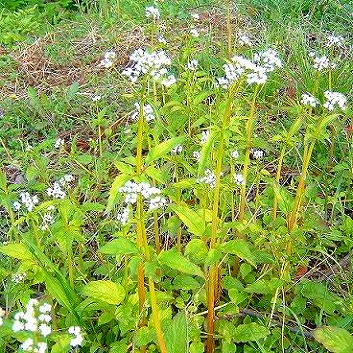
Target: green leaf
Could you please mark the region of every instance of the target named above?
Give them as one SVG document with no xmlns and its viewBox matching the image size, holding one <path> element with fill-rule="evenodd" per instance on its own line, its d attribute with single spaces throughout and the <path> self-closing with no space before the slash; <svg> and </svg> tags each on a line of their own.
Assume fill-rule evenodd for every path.
<svg viewBox="0 0 353 353">
<path fill-rule="evenodd" d="M 330 314 L 334 314 L 334 312 L 337 308 L 342 302 L 342 299 L 337 295 L 329 291 L 326 285 L 316 282 L 308 280 L 304 280 L 301 285 L 301 294 L 306 298 L 311 299 L 314 304 L 315 305 L 320 308 L 326 312 Z"/>
<path fill-rule="evenodd" d="M 203 236 L 205 232 L 206 228 L 206 223 L 203 217 L 198 214 L 197 212 L 185 205 L 173 205 L 169 207 L 178 215 L 178 216 L 187 227 L 190 232 L 198 236 Z"/>
<path fill-rule="evenodd" d="M 182 137 L 177 137 L 164 141 L 158 145 L 152 148 L 146 157 L 145 162 L 146 166 L 147 165 L 156 160 L 164 156 L 168 153 L 176 146 L 180 144 L 184 141 L 185 137 L 181 136 Z"/>
<path fill-rule="evenodd" d="M 172 323 L 168 327 L 165 333 L 166 342 L 168 350 L 168 352 L 179 353 L 187 353 L 189 352 L 188 348 L 189 344 L 188 327 L 187 318 L 184 312 L 179 312 L 173 319 Z"/>
<path fill-rule="evenodd" d="M 269 329 L 264 326 L 261 325 L 256 323 L 251 323 L 247 324 L 242 324 L 236 327 L 232 338 L 234 342 L 245 342 L 256 341 L 263 338 L 267 337 L 270 333 Z"/>
<path fill-rule="evenodd" d="M 113 282 L 109 280 L 97 280 L 99 281 L 94 281 L 87 283 L 82 290 L 82 294 L 93 298 L 99 300 L 106 302 L 110 304 L 117 305 L 121 303 L 124 299 L 125 295 L 125 290 L 123 286 L 119 284 Z"/>
<path fill-rule="evenodd" d="M 200 175 L 202 171 L 204 171 L 205 168 L 208 161 L 209 162 L 211 158 L 211 152 L 216 134 L 213 132 L 212 132 L 207 140 L 203 145 L 201 149 L 200 155 L 200 159 L 198 163 L 198 174 Z"/>
<path fill-rule="evenodd" d="M 249 243 L 244 240 L 239 239 L 237 240 L 232 240 L 221 245 L 221 250 L 226 253 L 234 254 L 243 259 L 247 261 L 252 265 L 255 266 L 256 262 L 256 259 L 249 246 Z"/>
<path fill-rule="evenodd" d="M 342 328 L 330 326 L 324 326 L 314 330 L 314 336 L 317 341 L 324 345 L 325 348 L 331 352 L 338 353 L 353 353 L 353 336 L 346 330 Z"/>
<path fill-rule="evenodd" d="M 199 289 L 201 285 L 196 279 L 191 276 L 187 275 L 177 275 L 174 280 L 173 283 L 173 288 L 177 289 L 188 290 L 192 290 Z"/>
<path fill-rule="evenodd" d="M 192 342 L 190 346 L 190 353 L 204 353 L 204 344 L 201 342 Z"/>
<path fill-rule="evenodd" d="M 203 264 L 208 254 L 208 248 L 203 240 L 199 239 L 192 239 L 192 240 L 188 242 L 185 248 L 185 255 L 193 262 L 197 264 Z"/>
<path fill-rule="evenodd" d="M 125 238 L 117 238 L 107 243 L 100 248 L 100 250 L 103 254 L 114 255 L 119 255 L 134 254 L 138 253 L 138 249 L 135 243 L 129 239 Z"/>
<path fill-rule="evenodd" d="M 131 179 L 131 175 L 123 174 L 116 176 L 115 178 L 110 189 L 107 204 L 106 211 L 104 212 L 110 212 L 113 208 L 115 204 L 116 199 L 119 192 L 120 187 L 122 187 L 127 181 Z"/>
<path fill-rule="evenodd" d="M 21 260 L 34 260 L 34 258 L 31 252 L 27 249 L 25 245 L 21 243 L 12 243 L 0 247 L 0 252 L 8 256 Z"/>
<path fill-rule="evenodd" d="M 269 280 L 261 279 L 251 284 L 245 288 L 245 291 L 249 293 L 265 294 L 273 294 L 276 290 L 278 288 L 282 286 L 284 282 L 280 279 L 276 278 L 273 278 Z"/>
<path fill-rule="evenodd" d="M 195 275 L 204 278 L 204 275 L 200 268 L 185 257 L 175 248 L 167 251 L 162 251 L 158 257 L 159 262 L 162 264 L 186 274 Z"/>
</svg>

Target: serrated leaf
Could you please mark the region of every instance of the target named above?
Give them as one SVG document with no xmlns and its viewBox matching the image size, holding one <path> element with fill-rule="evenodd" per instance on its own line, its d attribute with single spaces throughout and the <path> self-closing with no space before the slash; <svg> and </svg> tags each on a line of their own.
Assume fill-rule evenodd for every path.
<svg viewBox="0 0 353 353">
<path fill-rule="evenodd" d="M 121 174 L 115 178 L 110 189 L 107 204 L 106 211 L 104 212 L 110 212 L 114 206 L 115 205 L 115 201 L 119 192 L 120 187 L 122 187 L 127 181 L 131 179 L 131 175 Z"/>
<path fill-rule="evenodd" d="M 168 350 L 168 352 L 179 353 L 188 353 L 189 340 L 188 331 L 188 327 L 187 318 L 184 312 L 179 312 L 173 319 L 171 324 L 168 327 L 165 333 L 166 342 Z"/>
<path fill-rule="evenodd" d="M 162 264 L 186 274 L 195 275 L 204 278 L 204 275 L 201 269 L 196 265 L 183 256 L 176 248 L 166 251 L 162 251 L 158 257 L 159 262 Z"/>
<path fill-rule="evenodd" d="M 145 161 L 146 165 L 147 165 L 156 160 L 164 156 L 168 153 L 175 147 L 180 144 L 182 144 L 185 138 L 186 137 L 180 136 L 182 137 L 177 137 L 164 141 L 151 149 L 146 157 Z"/>
<path fill-rule="evenodd" d="M 204 262 L 208 254 L 208 248 L 203 240 L 199 239 L 192 239 L 192 240 L 188 242 L 185 248 L 185 255 L 189 258 L 196 264 L 200 264 Z"/>
<path fill-rule="evenodd" d="M 282 286 L 284 282 L 280 279 L 277 278 L 273 278 L 269 280 L 261 279 L 249 285 L 245 288 L 245 291 L 249 293 L 265 294 L 273 294 L 276 290 L 278 288 Z"/>
<path fill-rule="evenodd" d="M 175 212 L 182 221 L 188 228 L 189 232 L 191 232 L 191 233 L 199 236 L 203 236 L 205 232 L 206 228 L 206 223 L 203 217 L 201 216 L 195 211 L 189 207 L 185 205 L 172 205 L 170 208 Z"/>
<path fill-rule="evenodd" d="M 256 341 L 263 338 L 267 337 L 270 333 L 269 329 L 264 326 L 261 325 L 256 323 L 251 323 L 247 324 L 242 324 L 236 327 L 232 338 L 234 342 L 247 342 Z"/>
<path fill-rule="evenodd" d="M 0 252 L 8 256 L 21 260 L 34 260 L 34 258 L 32 254 L 29 249 L 27 249 L 25 245 L 21 243 L 9 243 L 11 244 L 4 245 L 0 247 Z"/>
<path fill-rule="evenodd" d="M 314 330 L 314 336 L 317 341 L 324 345 L 325 348 L 334 353 L 353 353 L 353 336 L 346 330 L 342 328 L 331 326 L 324 326 Z"/>
<path fill-rule="evenodd" d="M 221 245 L 221 248 L 222 252 L 227 253 L 234 254 L 243 259 L 247 261 L 252 265 L 255 266 L 256 264 L 256 259 L 250 248 L 248 243 L 244 240 L 239 239 L 237 240 L 232 240 Z"/>
<path fill-rule="evenodd" d="M 125 238 L 117 238 L 107 243 L 100 248 L 100 250 L 103 254 L 114 255 L 119 255 L 134 254 L 138 253 L 138 249 L 135 243 L 129 239 Z"/>
<path fill-rule="evenodd" d="M 100 280 L 94 281 L 87 283 L 82 290 L 82 294 L 93 298 L 102 301 L 106 302 L 110 304 L 117 305 L 121 303 L 124 299 L 125 295 L 125 290 L 123 286 L 119 284 L 113 282 L 109 280 Z"/>
</svg>

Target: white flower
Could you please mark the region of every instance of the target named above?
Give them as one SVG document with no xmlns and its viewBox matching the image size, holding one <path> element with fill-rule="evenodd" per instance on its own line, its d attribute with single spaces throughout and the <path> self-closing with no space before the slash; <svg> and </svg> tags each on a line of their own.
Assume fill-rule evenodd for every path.
<svg viewBox="0 0 353 353">
<path fill-rule="evenodd" d="M 45 353 L 47 349 L 47 343 L 43 342 L 38 342 L 37 345 L 37 349 L 36 353 Z"/>
<path fill-rule="evenodd" d="M 244 178 L 242 174 L 238 173 L 236 173 L 235 175 L 234 173 L 234 178 L 235 182 L 237 185 L 241 185 L 245 184 Z"/>
<path fill-rule="evenodd" d="M 239 151 L 237 150 L 235 150 L 231 152 L 231 157 L 236 159 L 239 158 Z"/>
<path fill-rule="evenodd" d="M 160 17 L 160 13 L 158 8 L 153 6 L 147 6 L 145 12 L 147 18 L 151 18 L 155 20 L 158 20 Z"/>
<path fill-rule="evenodd" d="M 194 37 L 196 38 L 200 36 L 200 35 L 197 29 L 195 28 L 194 28 L 190 30 L 190 34 Z"/>
<path fill-rule="evenodd" d="M 155 120 L 155 117 L 153 109 L 151 105 L 150 104 L 146 104 L 144 107 L 144 116 L 147 122 L 149 122 Z M 134 121 L 138 121 L 140 114 L 140 104 L 141 103 L 137 102 L 133 105 L 135 105 L 136 111 L 132 114 L 131 119 Z"/>
<path fill-rule="evenodd" d="M 49 322 L 52 320 L 51 316 L 47 314 L 41 314 L 38 316 L 38 320 L 44 322 L 48 323 Z"/>
<path fill-rule="evenodd" d="M 196 59 L 192 59 L 189 63 L 188 61 L 187 68 L 187 69 L 191 71 L 195 71 L 197 69 L 198 65 L 198 61 Z"/>
<path fill-rule="evenodd" d="M 256 149 L 252 148 L 250 152 L 251 152 L 253 158 L 256 159 L 260 159 L 264 157 L 265 156 L 265 152 L 264 151 L 260 149 Z"/>
<path fill-rule="evenodd" d="M 83 340 L 83 336 L 81 334 L 81 328 L 78 326 L 70 326 L 68 330 L 69 333 L 75 336 L 72 340 L 71 338 L 70 344 L 72 347 L 76 347 L 77 346 L 82 345 Z"/>
<path fill-rule="evenodd" d="M 127 208 L 124 208 L 122 212 L 117 215 L 117 220 L 123 224 L 121 225 L 126 225 L 128 222 L 130 214 L 130 210 L 126 207 Z M 137 201 L 137 196 L 135 193 L 136 199 Z M 136 202 L 135 200 L 134 204 Z M 128 203 L 130 203 L 129 201 Z"/>
<path fill-rule="evenodd" d="M 32 351 L 33 349 L 33 343 L 34 343 L 32 338 L 28 338 L 21 344 L 20 348 L 25 351 Z"/>
<path fill-rule="evenodd" d="M 166 38 L 164 36 L 160 35 L 159 35 L 157 39 L 159 43 L 161 43 L 166 44 L 167 42 Z"/>
<path fill-rule="evenodd" d="M 25 273 L 19 273 L 17 274 L 13 274 L 11 278 L 14 283 L 19 283 L 21 282 L 26 278 L 27 274 Z"/>
<path fill-rule="evenodd" d="M 193 152 L 193 156 L 199 163 L 201 156 L 201 155 L 200 151 L 195 151 Z"/>
<path fill-rule="evenodd" d="M 58 138 L 55 143 L 54 147 L 57 149 L 63 146 L 64 146 L 65 142 L 65 140 L 61 138 Z"/>
<path fill-rule="evenodd" d="M 183 148 L 183 146 L 182 145 L 178 145 L 176 146 L 171 150 L 171 154 L 173 155 L 180 154 L 182 152 Z"/>
<path fill-rule="evenodd" d="M 327 43 L 325 45 L 328 47 L 334 47 L 334 46 L 338 47 L 342 47 L 344 45 L 344 41 L 345 41 L 343 36 L 339 35 L 329 35 L 327 38 Z"/>
<path fill-rule="evenodd" d="M 47 190 L 47 195 L 57 199 L 64 199 L 66 196 L 66 192 L 63 190 L 58 182 L 54 182 L 53 187 L 49 187 Z"/>
<path fill-rule="evenodd" d="M 171 65 L 171 59 L 167 56 L 163 50 L 158 51 L 154 52 L 150 52 L 141 48 L 134 51 L 130 56 L 130 60 L 133 64 L 123 70 L 122 74 L 127 76 L 133 83 L 137 82 L 138 78 L 144 75 L 148 75 L 155 80 L 159 80 L 163 78 L 167 73 L 167 67 Z"/>
<path fill-rule="evenodd" d="M 169 87 L 174 84 L 176 83 L 176 79 L 174 75 L 169 75 L 168 77 L 163 80 L 161 81 L 163 82 L 161 82 L 164 86 Z"/>
<path fill-rule="evenodd" d="M 115 51 L 112 50 L 110 51 L 105 52 L 103 59 L 100 62 L 99 66 L 103 66 L 105 68 L 109 68 L 113 66 L 114 64 L 114 60 L 116 59 L 116 55 L 117 56 Z"/>
<path fill-rule="evenodd" d="M 162 207 L 167 203 L 166 199 L 158 195 L 158 196 L 153 197 L 149 199 L 149 211 L 152 211 Z"/>
<path fill-rule="evenodd" d="M 40 324 L 38 328 L 40 332 L 43 337 L 47 337 L 51 332 L 51 327 L 49 325 L 45 324 Z"/>
<path fill-rule="evenodd" d="M 216 182 L 216 176 L 214 172 L 209 169 L 206 169 L 205 172 L 205 176 L 197 179 L 198 184 L 199 183 L 202 183 L 210 185 L 211 188 L 215 188 Z"/>
<path fill-rule="evenodd" d="M 251 40 L 250 37 L 244 34 L 242 35 L 240 35 L 238 39 L 239 43 L 244 46 L 251 46 L 253 45 Z"/>
<path fill-rule="evenodd" d="M 308 93 L 304 93 L 302 94 L 301 103 L 304 105 L 308 105 L 312 107 L 316 107 L 320 104 L 319 100 L 310 94 Z"/>
<path fill-rule="evenodd" d="M 52 306 L 48 303 L 44 303 L 39 307 L 39 311 L 44 314 L 49 313 L 51 312 L 52 308 Z"/>
<path fill-rule="evenodd" d="M 313 58 L 313 67 L 319 71 L 322 71 L 326 69 L 332 69 L 336 68 L 336 64 L 335 63 L 331 63 L 328 57 L 324 55 L 325 56 L 317 56 L 317 54 L 313 52 L 310 52 L 309 55 L 310 56 Z"/>
<path fill-rule="evenodd" d="M 334 110 L 335 106 L 337 105 L 343 110 L 347 109 L 346 108 L 347 99 L 346 98 L 343 94 L 339 92 L 325 91 L 324 94 L 327 100 L 323 105 L 326 108 L 331 111 Z"/>
<path fill-rule="evenodd" d="M 210 131 L 208 130 L 204 130 L 203 132 L 202 130 L 202 135 L 200 140 L 201 144 L 204 144 L 209 140 L 210 136 Z"/>
<path fill-rule="evenodd" d="M 34 207 L 39 203 L 39 199 L 37 195 L 32 196 L 27 192 L 21 192 L 20 195 L 21 202 L 18 201 L 14 202 L 13 206 L 16 211 L 19 211 L 23 204 L 29 213 L 30 212 L 34 209 Z"/>
<path fill-rule="evenodd" d="M 195 13 L 191 13 L 191 17 L 196 21 L 200 19 L 200 18 L 199 14 Z"/>
<path fill-rule="evenodd" d="M 97 102 L 97 101 L 101 100 L 102 96 L 100 95 L 94 95 L 93 97 L 92 95 L 92 100 L 93 102 Z"/>
</svg>

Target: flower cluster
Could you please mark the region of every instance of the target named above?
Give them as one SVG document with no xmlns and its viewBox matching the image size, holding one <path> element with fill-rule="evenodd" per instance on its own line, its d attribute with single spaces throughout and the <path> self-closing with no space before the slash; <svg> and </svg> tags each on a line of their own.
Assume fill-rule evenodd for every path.
<svg viewBox="0 0 353 353">
<path fill-rule="evenodd" d="M 324 55 L 325 56 L 316 56 L 318 55 L 313 52 L 311 52 L 310 51 L 309 56 L 313 58 L 313 67 L 319 71 L 322 71 L 326 69 L 334 69 L 336 68 L 336 64 L 331 62 L 330 61 L 328 57 Z"/>
<path fill-rule="evenodd" d="M 244 185 L 245 183 L 244 176 L 242 174 L 238 173 L 237 173 L 235 174 L 234 175 L 234 180 L 237 185 Z"/>
<path fill-rule="evenodd" d="M 68 330 L 69 333 L 75 337 L 72 340 L 71 338 L 70 344 L 73 348 L 74 347 L 82 345 L 83 340 L 83 336 L 81 333 L 81 328 L 78 326 L 70 326 Z"/>
<path fill-rule="evenodd" d="M 197 29 L 195 28 L 194 28 L 190 30 L 190 33 L 192 37 L 198 38 L 200 35 Z"/>
<path fill-rule="evenodd" d="M 199 151 L 194 151 L 193 153 L 193 157 L 199 162 L 201 158 L 201 152 Z"/>
<path fill-rule="evenodd" d="M 145 14 L 147 18 L 152 18 L 154 20 L 158 20 L 160 17 L 160 12 L 158 8 L 153 6 L 148 6 L 147 8 L 146 6 Z"/>
<path fill-rule="evenodd" d="M 325 45 L 328 47 L 342 47 L 344 44 L 344 37 L 340 35 L 330 35 L 327 37 L 327 41 Z"/>
<path fill-rule="evenodd" d="M 126 225 L 128 223 L 130 216 L 130 209 L 127 207 L 125 207 L 120 214 L 119 212 L 117 216 L 117 221 L 119 221 L 122 225 Z"/>
<path fill-rule="evenodd" d="M 205 172 L 205 176 L 197 179 L 197 182 L 200 183 L 206 184 L 210 185 L 211 188 L 215 188 L 216 182 L 216 175 L 212 170 L 208 169 L 206 169 Z"/>
<path fill-rule="evenodd" d="M 320 103 L 318 99 L 312 95 L 308 93 L 303 93 L 301 99 L 301 104 L 306 105 L 308 105 L 312 107 L 317 107 Z"/>
<path fill-rule="evenodd" d="M 265 152 L 261 149 L 259 149 L 251 148 L 250 151 L 251 155 L 253 159 L 260 159 L 264 157 L 265 156 Z"/>
<path fill-rule="evenodd" d="M 195 71 L 198 67 L 198 60 L 194 59 L 190 60 L 192 61 L 189 61 L 186 67 L 187 69 L 191 71 Z"/>
<path fill-rule="evenodd" d="M 55 207 L 51 205 L 47 208 L 47 212 L 43 215 L 42 219 L 41 230 L 48 230 L 50 225 L 52 225 L 54 222 L 54 216 L 51 212 L 55 210 Z"/>
<path fill-rule="evenodd" d="M 0 326 L 4 325 L 2 324 L 4 323 L 3 318 L 5 316 L 5 312 L 0 306 Z"/>
<path fill-rule="evenodd" d="M 18 283 L 22 282 L 27 276 L 28 275 L 24 272 L 25 273 L 21 273 L 13 274 L 11 278 L 13 282 L 17 284 Z"/>
<path fill-rule="evenodd" d="M 107 51 L 106 53 L 105 51 L 103 58 L 100 62 L 99 66 L 103 66 L 104 68 L 108 68 L 112 67 L 117 56 L 115 51 Z"/>
<path fill-rule="evenodd" d="M 243 34 L 239 36 L 238 39 L 239 44 L 243 46 L 249 46 L 249 47 L 253 45 L 253 44 L 249 36 L 247 35 Z"/>
<path fill-rule="evenodd" d="M 155 117 L 153 109 L 151 105 L 150 104 L 146 104 L 143 109 L 144 113 L 144 116 L 147 122 L 149 122 L 155 120 Z M 137 102 L 133 105 L 135 105 L 136 111 L 132 114 L 131 119 L 134 121 L 138 121 L 140 114 L 140 103 Z"/>
<path fill-rule="evenodd" d="M 66 175 L 65 175 L 61 178 L 60 178 L 58 182 L 54 182 L 53 187 L 49 187 L 47 190 L 47 195 L 57 199 L 64 199 L 66 196 L 66 190 L 64 189 L 68 189 L 71 187 L 71 183 L 74 179 L 74 177 L 70 174 Z"/>
<path fill-rule="evenodd" d="M 139 195 L 142 195 L 145 200 L 149 205 L 149 211 L 154 210 L 163 206 L 166 204 L 166 199 L 161 196 L 161 190 L 145 182 L 137 183 L 132 181 L 128 181 L 124 186 L 119 189 L 120 192 L 125 194 L 125 203 L 131 205 L 136 203 Z"/>
<path fill-rule="evenodd" d="M 182 152 L 183 148 L 183 146 L 182 145 L 178 145 L 176 146 L 171 150 L 171 154 L 174 155 L 180 154 Z"/>
<path fill-rule="evenodd" d="M 52 331 L 50 324 L 52 319 L 50 313 L 52 308 L 50 304 L 46 303 L 41 304 L 35 299 L 31 299 L 28 303 L 25 312 L 19 312 L 15 314 L 14 321 L 11 329 L 15 332 L 25 331 L 34 333 L 33 334 L 34 339 L 29 337 L 21 344 L 20 348 L 25 351 L 40 353 L 45 353 L 47 349 L 47 345 L 44 341 L 45 339 Z"/>
<path fill-rule="evenodd" d="M 20 199 L 22 200 L 14 202 L 13 206 L 16 211 L 19 211 L 22 207 L 23 205 L 27 210 L 30 213 L 39 202 L 39 199 L 37 195 L 32 196 L 27 192 L 21 192 L 20 195 Z"/>
<path fill-rule="evenodd" d="M 225 71 L 225 77 L 218 78 L 218 85 L 224 88 L 228 88 L 230 84 L 231 84 L 237 80 L 243 75 L 246 74 L 246 80 L 248 84 L 263 84 L 267 81 L 268 73 L 274 71 L 277 67 L 281 67 L 282 64 L 277 52 L 272 49 L 268 49 L 268 50 L 257 53 L 255 53 L 253 61 L 250 60 L 242 56 L 234 56 L 232 59 L 232 63 L 228 63 L 223 66 Z"/>
<path fill-rule="evenodd" d="M 168 86 L 176 82 L 174 75 L 168 75 L 167 67 L 171 66 L 171 60 L 166 54 L 163 50 L 152 52 L 147 51 L 140 48 L 136 50 L 131 54 L 130 59 L 132 65 L 128 67 L 123 70 L 122 74 L 127 76 L 133 83 L 137 82 L 139 77 L 145 75 L 149 75 L 154 81 L 160 81 L 164 85 Z"/>
<path fill-rule="evenodd" d="M 346 98 L 343 94 L 339 92 L 325 91 L 324 94 L 327 100 L 323 105 L 326 108 L 331 111 L 334 110 L 334 109 L 336 105 L 343 110 L 347 109 L 346 108 L 347 99 Z"/>
<path fill-rule="evenodd" d="M 58 149 L 63 146 L 65 145 L 65 140 L 61 138 L 58 138 L 55 143 L 54 147 L 57 149 Z"/>
<path fill-rule="evenodd" d="M 235 159 L 239 158 L 239 151 L 237 150 L 235 150 L 231 152 L 231 157 Z"/>
<path fill-rule="evenodd" d="M 209 140 L 210 136 L 210 131 L 208 130 L 204 130 L 203 132 L 202 130 L 202 135 L 200 140 L 201 144 L 204 144 Z"/>
</svg>

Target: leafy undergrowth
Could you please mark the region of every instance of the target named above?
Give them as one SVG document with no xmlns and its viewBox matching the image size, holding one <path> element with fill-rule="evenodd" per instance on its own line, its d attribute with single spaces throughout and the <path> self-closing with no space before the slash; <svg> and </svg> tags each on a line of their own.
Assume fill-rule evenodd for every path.
<svg viewBox="0 0 353 353">
<path fill-rule="evenodd" d="M 210 1 L 110 2 L 101 0 L 94 5 L 83 2 L 71 9 L 72 2 L 54 2 L 62 10 L 43 12 L 44 4 L 3 11 L 2 33 L 16 29 L 20 36 L 7 36 L 0 49 L 1 96 L 0 143 L 1 159 L 0 182 L 0 275 L 1 279 L 0 344 L 3 352 L 140 352 L 185 353 L 320 352 L 353 353 L 353 308 L 351 256 L 353 244 L 353 200 L 352 39 L 349 30 L 350 2 L 302 2 L 292 7 L 281 1 L 218 4 Z M 32 21 L 40 14 L 42 23 Z M 54 13 L 61 14 L 53 23 Z"/>
</svg>

